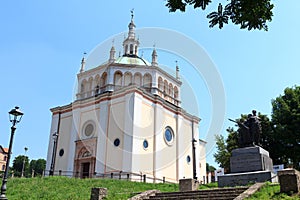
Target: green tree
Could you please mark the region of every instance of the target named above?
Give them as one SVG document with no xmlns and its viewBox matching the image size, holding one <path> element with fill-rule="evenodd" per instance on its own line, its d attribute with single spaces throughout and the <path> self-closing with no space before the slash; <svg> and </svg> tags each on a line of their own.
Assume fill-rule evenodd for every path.
<svg viewBox="0 0 300 200">
<path fill-rule="evenodd" d="M 35 174 L 35 175 L 40 176 L 42 175 L 44 170 L 45 170 L 46 166 L 46 160 L 44 159 L 40 159 L 36 160 L 31 160 L 29 170 L 30 168 L 30 172 L 32 172 L 33 169 Z"/>
<path fill-rule="evenodd" d="M 20 177 L 21 177 L 21 174 L 24 160 L 25 158 L 24 169 L 25 175 L 27 175 L 26 171 L 27 172 L 29 168 L 29 159 L 28 157 L 23 155 L 18 155 L 20 156 L 15 157 L 14 161 L 13 159 L 13 163 L 12 170 L 14 171 L 14 175 Z"/>
<path fill-rule="evenodd" d="M 272 121 L 274 133 L 274 150 L 273 154 L 275 155 L 273 159 L 274 163 L 277 164 L 293 165 L 293 167 L 299 169 L 300 155 L 300 86 L 295 86 L 291 88 L 286 88 L 283 95 L 278 96 L 277 98 L 272 100 Z"/>
<path fill-rule="evenodd" d="M 224 168 L 225 173 L 230 171 L 230 161 L 231 153 L 233 149 L 238 148 L 238 132 L 231 127 L 229 127 L 226 131 L 228 132 L 228 136 L 226 140 L 225 141 L 224 136 L 220 135 L 216 135 L 217 152 L 214 155 L 216 162 L 219 163 L 220 167 Z"/>
<path fill-rule="evenodd" d="M 223 1 L 227 3 L 223 12 L 223 5 L 220 3 L 217 9 L 217 12 L 213 12 L 207 15 L 208 18 L 212 20 L 209 21 L 211 28 L 217 24 L 219 24 L 220 30 L 223 26 L 223 24 L 228 22 L 229 18 L 234 25 L 239 25 L 241 29 L 246 29 L 250 30 L 255 29 L 263 30 L 267 31 L 268 29 L 267 22 L 272 20 L 273 13 L 272 10 L 274 6 L 271 2 L 271 0 L 258 0 L 254 1 L 244 0 L 231 0 L 227 1 Z M 168 7 L 170 12 L 174 12 L 178 10 L 185 12 L 186 6 L 189 5 L 195 7 L 193 9 L 200 8 L 204 11 L 213 0 L 167 0 L 166 6 Z"/>
<path fill-rule="evenodd" d="M 206 163 L 206 171 L 209 172 L 213 172 L 217 169 L 213 166 L 209 165 L 209 163 Z"/>
</svg>

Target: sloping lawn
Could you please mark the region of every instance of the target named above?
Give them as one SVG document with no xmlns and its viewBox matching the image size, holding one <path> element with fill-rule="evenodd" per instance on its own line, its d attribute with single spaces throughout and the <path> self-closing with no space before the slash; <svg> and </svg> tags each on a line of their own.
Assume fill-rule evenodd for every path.
<svg viewBox="0 0 300 200">
<path fill-rule="evenodd" d="M 90 199 L 91 188 L 96 187 L 103 187 L 108 189 L 108 194 L 107 199 L 115 200 L 118 199 L 126 199 L 132 196 L 136 193 L 141 192 L 146 190 L 157 189 L 161 191 L 178 191 L 178 184 L 162 184 L 164 183 L 156 184 L 144 183 L 132 182 L 123 180 L 101 179 L 79 179 L 64 177 L 46 177 L 44 178 L 14 178 L 8 180 L 7 189 L 7 196 L 9 200 L 69 200 L 86 200 Z"/>
</svg>

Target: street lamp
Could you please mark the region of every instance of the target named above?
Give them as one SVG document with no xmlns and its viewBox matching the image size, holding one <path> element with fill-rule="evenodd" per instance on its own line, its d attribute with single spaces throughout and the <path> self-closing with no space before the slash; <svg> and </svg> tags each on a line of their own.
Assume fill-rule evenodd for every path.
<svg viewBox="0 0 300 200">
<path fill-rule="evenodd" d="M 56 149 L 58 134 L 56 131 L 52 136 L 53 136 L 53 140 L 54 142 L 53 147 L 52 158 L 51 162 L 50 171 L 49 175 L 52 176 L 54 175 L 54 169 L 55 161 L 56 153 Z"/>
<path fill-rule="evenodd" d="M 22 118 L 23 114 L 19 109 L 17 106 L 9 112 L 10 122 L 12 122 L 11 131 L 10 141 L 9 144 L 8 155 L 7 157 L 5 170 L 2 182 L 1 190 L 1 194 L 0 199 L 3 200 L 1 199 L 7 200 L 6 193 L 7 187 L 6 187 L 8 175 L 9 165 L 11 154 L 12 147 L 14 134 L 16 129 L 16 124 L 20 122 Z"/>
<path fill-rule="evenodd" d="M 26 157 L 26 153 L 28 149 L 27 147 L 24 148 L 25 152 L 23 161 L 22 170 L 21 177 L 24 177 L 24 173 L 25 163 Z"/>
<path fill-rule="evenodd" d="M 196 150 L 195 146 L 195 143 L 198 141 L 193 138 L 192 141 L 192 149 L 193 163 L 193 179 L 197 180 L 196 165 L 196 155 L 195 148 Z"/>
</svg>

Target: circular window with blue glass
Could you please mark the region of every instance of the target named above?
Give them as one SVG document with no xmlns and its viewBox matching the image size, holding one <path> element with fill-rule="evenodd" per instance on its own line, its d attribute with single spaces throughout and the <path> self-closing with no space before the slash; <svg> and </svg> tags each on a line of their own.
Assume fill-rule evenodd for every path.
<svg viewBox="0 0 300 200">
<path fill-rule="evenodd" d="M 170 145 L 173 143 L 174 139 L 174 133 L 172 129 L 170 128 L 172 127 L 166 127 L 164 134 L 164 139 L 167 144 Z"/>
<path fill-rule="evenodd" d="M 118 147 L 120 144 L 120 139 L 118 138 L 114 140 L 114 146 Z"/>
<path fill-rule="evenodd" d="M 189 154 L 186 158 L 187 163 L 190 164 L 191 160 L 191 156 L 190 158 Z"/>
<path fill-rule="evenodd" d="M 147 149 L 149 145 L 147 140 L 145 139 L 143 142 L 143 148 L 146 150 Z"/>
</svg>

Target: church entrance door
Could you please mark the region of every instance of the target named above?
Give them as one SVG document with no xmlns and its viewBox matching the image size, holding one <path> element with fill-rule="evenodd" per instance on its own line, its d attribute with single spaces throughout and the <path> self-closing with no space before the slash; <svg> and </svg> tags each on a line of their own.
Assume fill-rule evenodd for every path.
<svg viewBox="0 0 300 200">
<path fill-rule="evenodd" d="M 85 178 L 89 178 L 90 168 L 90 163 L 89 162 L 87 163 L 82 163 L 82 176 L 80 177 Z"/>
</svg>

